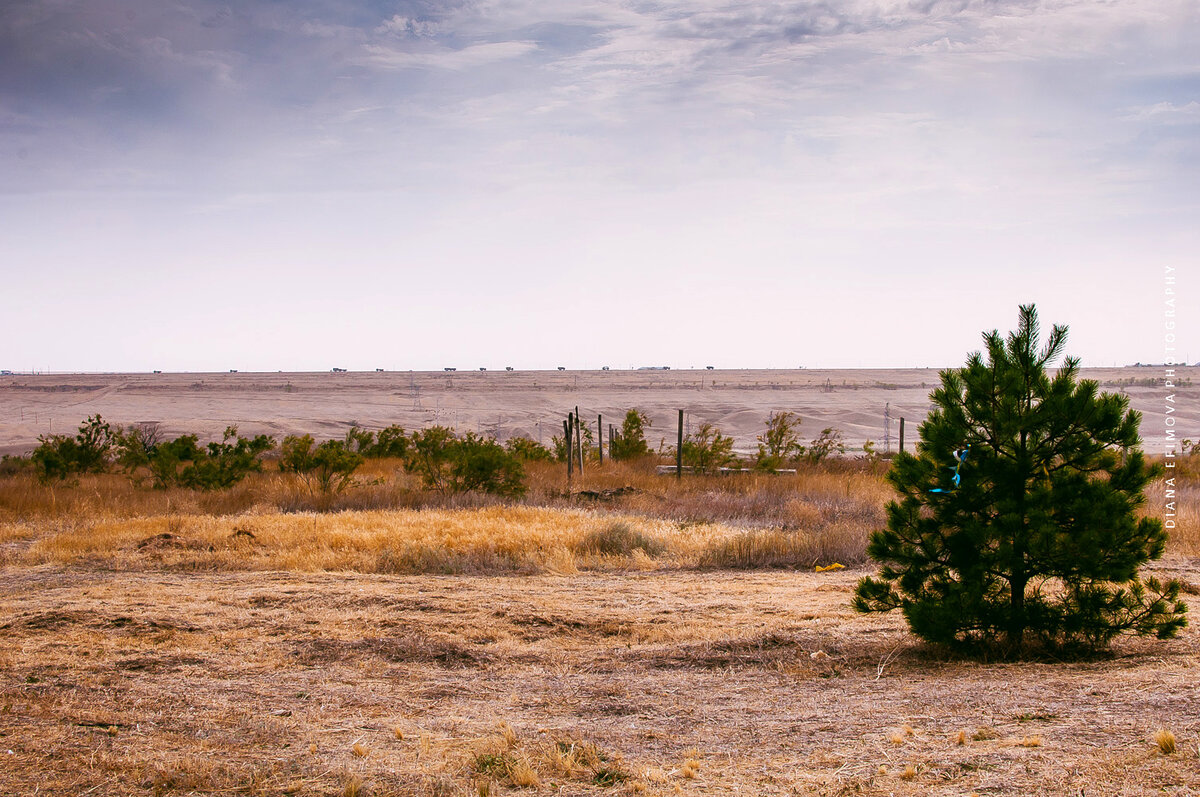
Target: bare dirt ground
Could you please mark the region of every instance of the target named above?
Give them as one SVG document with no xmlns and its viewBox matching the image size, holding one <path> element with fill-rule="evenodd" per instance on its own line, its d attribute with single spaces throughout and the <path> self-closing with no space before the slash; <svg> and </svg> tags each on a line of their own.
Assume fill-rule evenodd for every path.
<svg viewBox="0 0 1200 797">
<path fill-rule="evenodd" d="M 916 425 L 929 409 L 928 394 L 940 381 L 934 369 L 780 370 L 391 372 L 365 373 L 273 373 L 14 375 L 0 377 L 0 453 L 21 453 L 32 449 L 41 433 L 73 433 L 84 418 L 97 412 L 116 424 L 158 420 L 169 435 L 196 433 L 205 439 L 218 438 L 226 426 L 237 425 L 243 433 L 282 435 L 310 433 L 318 438 L 341 437 L 352 423 L 375 429 L 398 423 L 409 430 L 438 423 L 501 438 L 522 434 L 549 444 L 569 409 L 578 406 L 585 419 L 616 423 L 630 407 L 644 410 L 653 422 L 648 441 L 673 443 L 678 409 L 686 410 L 688 424 L 710 422 L 734 438 L 737 451 L 751 452 L 770 412 L 788 410 L 801 415 L 803 439 L 815 438 L 826 425 L 841 429 L 849 446 L 859 449 L 868 438 L 883 448 L 885 405 L 891 405 L 893 448 L 897 445 L 898 417 L 908 418 L 907 440 L 916 440 Z M 1162 367 L 1084 369 L 1083 376 L 1099 381 L 1103 390 L 1125 392 L 1146 418 L 1142 431 L 1150 453 L 1160 453 L 1167 393 L 1177 392 L 1177 429 L 1183 437 L 1200 438 L 1200 401 L 1195 400 L 1191 380 L 1200 380 L 1200 367 L 1177 367 L 1177 391 L 1165 390 Z"/>
<path fill-rule="evenodd" d="M 664 571 L 520 577 L 460 577 L 114 570 L 96 566 L 9 568 L 0 572 L 0 793 L 7 794 L 596 794 L 1135 795 L 1200 793 L 1200 633 L 1191 627 L 1175 642 L 1121 641 L 1109 657 L 1089 661 L 1002 663 L 943 661 L 913 642 L 899 617 L 854 616 L 847 603 L 858 573 Z M 1192 560 L 1170 559 L 1154 569 L 1199 590 L 1200 570 Z M 1166 756 L 1152 739 L 1160 728 L 1175 733 L 1177 750 Z M 510 772 L 536 785 L 516 790 Z"/>
</svg>

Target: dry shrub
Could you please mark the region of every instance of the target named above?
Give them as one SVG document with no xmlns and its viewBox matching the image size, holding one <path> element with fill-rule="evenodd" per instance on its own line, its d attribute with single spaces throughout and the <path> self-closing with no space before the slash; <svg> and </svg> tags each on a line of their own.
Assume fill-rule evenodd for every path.
<svg viewBox="0 0 1200 797">
<path fill-rule="evenodd" d="M 509 725 L 501 723 L 501 732 L 479 741 L 471 755 L 470 769 L 477 775 L 519 788 L 536 787 L 546 780 L 586 783 L 604 787 L 617 785 L 631 778 L 619 756 L 607 753 L 594 744 L 569 737 L 541 739 L 527 745 Z"/>
<path fill-rule="evenodd" d="M 1177 741 L 1175 735 L 1169 729 L 1159 729 L 1154 736 L 1154 740 L 1161 753 L 1165 755 L 1170 755 L 1176 752 L 1177 746 Z"/>
<path fill-rule="evenodd" d="M 661 541 L 640 531 L 624 521 L 615 521 L 600 529 L 589 532 L 575 544 L 574 549 L 578 554 L 629 557 L 639 550 L 647 556 L 654 557 L 663 553 L 666 547 Z"/>
<path fill-rule="evenodd" d="M 811 537 L 803 532 L 791 532 L 779 530 L 748 530 L 732 538 L 715 542 L 701 553 L 698 564 L 702 568 L 725 568 L 744 569 L 766 567 L 808 567 L 814 563 L 816 547 Z"/>
</svg>

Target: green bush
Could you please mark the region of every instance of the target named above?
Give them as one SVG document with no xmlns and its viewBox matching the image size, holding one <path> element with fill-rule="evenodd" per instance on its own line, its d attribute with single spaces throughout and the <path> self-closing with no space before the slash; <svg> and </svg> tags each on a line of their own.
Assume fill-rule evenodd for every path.
<svg viewBox="0 0 1200 797">
<path fill-rule="evenodd" d="M 340 492 L 351 483 L 354 471 L 364 462 L 364 456 L 351 448 L 352 443 L 339 440 L 328 440 L 316 445 L 312 436 L 306 435 L 285 437 L 281 445 L 280 472 L 292 472 L 301 476 L 309 486 L 325 494 Z"/>
<path fill-rule="evenodd" d="M 117 438 L 117 432 L 98 415 L 88 417 L 80 427 L 77 436 L 55 435 L 38 436 L 39 445 L 29 456 L 40 479 L 64 479 L 71 475 L 82 473 L 97 473 L 107 470 Z"/>
<path fill-rule="evenodd" d="M 619 432 L 614 433 L 610 442 L 610 456 L 615 461 L 623 461 L 637 459 L 647 456 L 651 453 L 645 437 L 645 430 L 651 427 L 651 422 L 645 414 L 636 409 L 630 409 L 626 414 Z"/>
<path fill-rule="evenodd" d="M 805 452 L 804 446 L 799 442 L 798 429 L 801 423 L 800 417 L 789 411 L 769 414 L 766 431 L 757 438 L 759 443 L 755 464 L 755 469 L 769 471 L 784 467 L 794 461 Z"/>
<path fill-rule="evenodd" d="M 397 425 L 391 425 L 379 431 L 375 436 L 374 443 L 359 452 L 370 458 L 404 458 L 408 452 L 410 441 L 403 428 Z"/>
<path fill-rule="evenodd" d="M 460 438 L 452 429 L 440 426 L 434 426 L 412 433 L 406 465 L 409 471 L 419 475 L 427 488 L 450 493 L 475 491 L 515 498 L 525 494 L 524 470 L 520 459 L 491 438 L 481 438 L 470 432 Z"/>
<path fill-rule="evenodd" d="M 845 453 L 845 446 L 841 431 L 827 426 L 817 438 L 811 441 L 809 446 L 802 449 L 801 458 L 811 464 L 818 464 L 836 451 L 839 455 Z"/>
<path fill-rule="evenodd" d="M 543 445 L 527 437 L 517 436 L 508 439 L 505 443 L 505 450 L 523 462 L 540 461 L 552 462 L 555 458 L 555 454 Z"/>
<path fill-rule="evenodd" d="M 238 483 L 251 472 L 260 472 L 262 468 L 261 455 L 274 448 L 274 441 L 266 435 L 259 435 L 253 438 L 246 438 L 239 435 L 236 427 L 231 426 L 226 429 L 221 442 L 211 442 L 197 454 L 189 449 L 184 453 L 195 458 L 178 473 L 178 482 L 184 486 L 205 490 L 225 489 Z M 194 436 L 186 436 L 180 440 L 191 438 L 194 446 Z"/>
<path fill-rule="evenodd" d="M 696 431 L 683 439 L 682 460 L 685 467 L 690 466 L 696 473 L 711 473 L 734 462 L 735 458 L 732 452 L 733 438 L 722 435 L 716 427 L 707 422 L 700 425 Z"/>
</svg>

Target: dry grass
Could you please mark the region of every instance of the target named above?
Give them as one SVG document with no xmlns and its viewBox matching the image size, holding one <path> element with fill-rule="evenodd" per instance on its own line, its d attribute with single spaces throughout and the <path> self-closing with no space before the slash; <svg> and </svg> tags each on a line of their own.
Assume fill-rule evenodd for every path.
<svg viewBox="0 0 1200 797">
<path fill-rule="evenodd" d="M 272 511 L 231 516 L 187 515 L 62 519 L 45 523 L 0 523 L 0 542 L 8 543 L 5 556 L 9 563 L 27 565 L 101 562 L 121 569 L 348 571 L 372 573 L 576 573 L 580 571 L 706 567 L 812 566 L 830 553 L 804 532 L 764 532 L 711 523 L 696 525 L 582 509 L 560 509 L 519 506 L 494 506 L 480 509 L 279 514 Z M 771 546 L 775 539 L 799 541 Z M 745 542 L 766 539 L 769 545 Z"/>
<path fill-rule="evenodd" d="M 912 641 L 899 617 L 855 616 L 846 605 L 858 573 L 662 570 L 566 576 L 414 576 L 348 573 L 116 571 L 81 561 L 0 569 L 0 755 L 0 794 L 359 794 L 363 795 L 570 794 L 842 794 L 887 795 L 1190 793 L 1200 787 L 1195 758 L 1146 745 L 1166 719 L 1186 739 L 1200 733 L 1194 677 L 1200 654 L 1200 635 L 1191 628 L 1173 643 L 1123 639 L 1111 658 L 1063 663 L 990 663 L 944 661 Z M 881 726 L 894 729 L 903 746 L 881 745 Z M 948 744 L 959 729 L 979 727 L 972 740 Z M 1174 559 L 1167 564 L 1194 578 L 1196 565 Z M 819 650 L 838 663 L 834 672 L 812 658 Z"/>
</svg>

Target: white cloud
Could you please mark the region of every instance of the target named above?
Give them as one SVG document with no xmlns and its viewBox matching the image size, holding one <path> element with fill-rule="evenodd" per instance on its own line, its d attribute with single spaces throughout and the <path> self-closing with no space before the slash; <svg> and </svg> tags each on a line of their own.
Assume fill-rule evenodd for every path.
<svg viewBox="0 0 1200 797">
<path fill-rule="evenodd" d="M 1122 121 L 1151 121 L 1162 124 L 1189 124 L 1200 120 L 1200 102 L 1191 101 L 1183 105 L 1177 105 L 1167 100 L 1146 106 L 1141 106 L 1128 109 L 1126 115 L 1121 117 Z"/>
<path fill-rule="evenodd" d="M 364 55 L 363 62 L 380 68 L 392 70 L 420 68 L 458 71 L 472 69 L 525 55 L 537 49 L 536 43 L 525 41 L 511 41 L 471 45 L 458 50 L 445 47 L 434 49 L 417 51 L 374 44 L 363 45 Z"/>
</svg>

